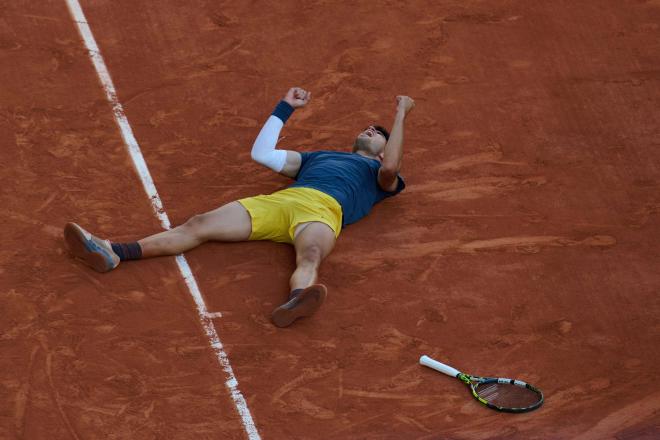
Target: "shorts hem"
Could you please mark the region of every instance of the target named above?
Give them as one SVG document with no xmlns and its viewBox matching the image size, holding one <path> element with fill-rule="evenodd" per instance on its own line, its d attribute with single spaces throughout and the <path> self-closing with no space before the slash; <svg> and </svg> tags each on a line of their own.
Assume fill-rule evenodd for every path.
<svg viewBox="0 0 660 440">
<path fill-rule="evenodd" d="M 295 240 L 295 231 L 298 226 L 302 224 L 316 222 L 324 224 L 328 226 L 333 232 L 336 240 L 339 236 L 341 231 L 337 231 L 330 221 L 325 219 L 317 219 L 303 220 L 293 224 L 290 230 L 291 231 L 289 235 Z"/>
</svg>

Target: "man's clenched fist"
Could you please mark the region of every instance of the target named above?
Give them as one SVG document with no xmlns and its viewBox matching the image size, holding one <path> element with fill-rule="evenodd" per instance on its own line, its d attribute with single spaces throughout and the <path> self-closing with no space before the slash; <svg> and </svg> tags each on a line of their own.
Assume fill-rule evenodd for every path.
<svg viewBox="0 0 660 440">
<path fill-rule="evenodd" d="M 288 91 L 283 99 L 286 102 L 294 108 L 299 108 L 303 107 L 310 101 L 311 97 L 311 93 L 301 88 L 297 87 L 293 87 Z"/>
<path fill-rule="evenodd" d="M 406 114 L 408 113 L 414 108 L 415 104 L 414 100 L 408 96 L 405 96 L 401 95 L 396 97 L 397 103 L 397 110 L 402 111 Z"/>
</svg>

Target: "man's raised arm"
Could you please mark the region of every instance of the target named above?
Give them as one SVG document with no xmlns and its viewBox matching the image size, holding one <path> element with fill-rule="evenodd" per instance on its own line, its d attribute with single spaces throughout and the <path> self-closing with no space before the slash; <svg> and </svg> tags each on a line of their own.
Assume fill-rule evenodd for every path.
<svg viewBox="0 0 660 440">
<path fill-rule="evenodd" d="M 289 89 L 284 98 L 277 105 L 271 115 L 263 126 L 252 147 L 251 156 L 253 160 L 277 172 L 292 178 L 296 176 L 299 170 L 301 163 L 301 156 L 299 152 L 284 150 L 278 150 L 275 148 L 282 128 L 295 109 L 303 107 L 308 103 L 311 98 L 311 93 L 297 87 Z"/>
<path fill-rule="evenodd" d="M 391 131 L 389 139 L 385 147 L 381 167 L 378 174 L 378 182 L 381 188 L 387 191 L 395 191 L 397 184 L 397 176 L 400 169 L 403 153 L 404 124 L 406 116 L 415 105 L 414 100 L 407 96 L 397 96 L 397 111 Z"/>
</svg>

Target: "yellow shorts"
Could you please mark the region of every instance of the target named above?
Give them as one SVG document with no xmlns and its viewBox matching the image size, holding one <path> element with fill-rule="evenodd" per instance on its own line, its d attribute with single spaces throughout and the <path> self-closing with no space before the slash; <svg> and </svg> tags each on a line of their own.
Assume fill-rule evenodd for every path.
<svg viewBox="0 0 660 440">
<path fill-rule="evenodd" d="M 335 232 L 335 237 L 339 236 L 342 224 L 342 209 L 338 202 L 332 197 L 320 191 L 309 188 L 296 187 L 279 191 L 269 195 L 263 195 L 237 200 L 250 213 L 252 224 L 252 230 L 249 240 L 269 240 L 279 242 L 293 243 L 295 229 L 299 224 L 309 222 L 320 222 L 329 226 Z"/>
</svg>

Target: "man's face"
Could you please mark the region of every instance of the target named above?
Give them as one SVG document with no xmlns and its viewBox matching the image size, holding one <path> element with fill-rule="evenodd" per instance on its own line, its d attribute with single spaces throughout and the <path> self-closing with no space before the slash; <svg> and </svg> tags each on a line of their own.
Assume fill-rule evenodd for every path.
<svg viewBox="0 0 660 440">
<path fill-rule="evenodd" d="M 383 133 L 378 130 L 372 125 L 371 125 L 358 135 L 354 143 L 353 151 L 363 151 L 376 156 L 380 155 L 383 151 L 387 142 L 387 141 Z"/>
</svg>

